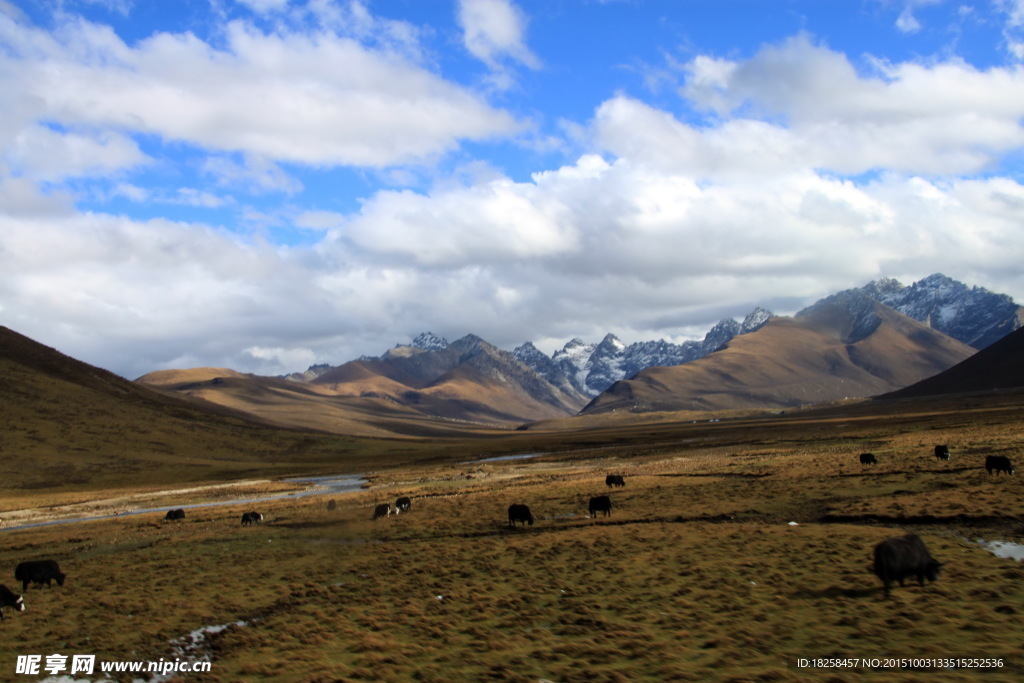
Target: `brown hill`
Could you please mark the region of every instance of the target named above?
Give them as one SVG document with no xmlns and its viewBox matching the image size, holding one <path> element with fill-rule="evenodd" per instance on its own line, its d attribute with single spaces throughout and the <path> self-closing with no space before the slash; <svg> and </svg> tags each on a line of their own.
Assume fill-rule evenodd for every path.
<svg viewBox="0 0 1024 683">
<path fill-rule="evenodd" d="M 164 394 L 69 357 L 4 327 L 0 329 L 0 490 L 60 490 L 64 493 L 80 488 L 93 488 L 130 481 L 139 486 L 269 474 L 284 468 L 291 473 L 311 466 L 321 470 L 329 466 L 337 469 L 356 444 L 338 437 L 274 428 L 249 415 L 210 404 L 203 404 Z"/>
<path fill-rule="evenodd" d="M 1020 388 L 1024 387 L 1024 329 L 1018 329 L 958 364 L 938 374 L 904 388 L 878 397 L 883 399 L 921 397 Z"/>
<path fill-rule="evenodd" d="M 583 415 L 616 410 L 635 411 L 722 410 L 775 409 L 874 395 L 901 388 L 942 371 L 974 354 L 974 349 L 855 292 L 846 292 L 823 300 L 794 318 L 775 318 L 758 331 L 732 339 L 726 347 L 699 360 L 682 366 L 649 368 L 628 380 L 619 381 L 591 402 L 583 411 Z"/>
<path fill-rule="evenodd" d="M 313 428 L 342 433 L 381 436 L 398 434 L 449 435 L 476 428 L 467 423 L 506 427 L 523 422 L 575 414 L 585 403 L 584 396 L 564 393 L 507 353 L 470 334 L 441 350 L 426 350 L 409 347 L 394 348 L 382 357 L 353 361 L 332 369 L 309 382 L 249 375 L 219 368 L 161 371 L 142 376 L 138 381 L 260 416 L 275 423 Z"/>
<path fill-rule="evenodd" d="M 439 350 L 426 350 L 409 347 L 397 347 L 378 359 L 355 361 L 338 367 L 314 380 L 312 384 L 329 387 L 338 394 L 384 397 L 430 414 L 449 418 L 481 421 L 522 422 L 574 414 L 586 403 L 586 396 L 556 387 L 509 353 L 497 348 L 474 335 L 468 335 Z"/>
</svg>

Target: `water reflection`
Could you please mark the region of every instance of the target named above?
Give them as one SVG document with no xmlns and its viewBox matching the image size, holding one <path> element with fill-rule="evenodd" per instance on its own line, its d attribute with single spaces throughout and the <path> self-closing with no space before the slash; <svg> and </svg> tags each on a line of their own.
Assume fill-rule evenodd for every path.
<svg viewBox="0 0 1024 683">
<path fill-rule="evenodd" d="M 1018 561 L 1024 561 L 1024 544 L 1001 541 L 989 541 L 977 540 L 978 543 L 998 557 L 1017 560 Z"/>
</svg>

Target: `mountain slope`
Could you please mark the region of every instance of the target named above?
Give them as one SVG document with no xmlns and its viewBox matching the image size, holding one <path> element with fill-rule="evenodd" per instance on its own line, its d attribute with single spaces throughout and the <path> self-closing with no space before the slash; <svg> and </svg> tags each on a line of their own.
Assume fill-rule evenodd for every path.
<svg viewBox="0 0 1024 683">
<path fill-rule="evenodd" d="M 878 398 L 906 398 L 987 391 L 997 389 L 1015 389 L 1024 387 L 1024 329 L 1018 329 L 958 364 L 940 373 L 907 387 L 884 395 Z"/>
<path fill-rule="evenodd" d="M 95 488 L 129 481 L 135 486 L 247 476 L 275 472 L 287 464 L 288 471 L 296 471 L 312 460 L 320 467 L 343 458 L 348 446 L 337 437 L 274 429 L 248 414 L 168 396 L 72 358 L 4 327 L 0 331 L 0 490 Z"/>
<path fill-rule="evenodd" d="M 340 395 L 379 396 L 433 415 L 455 419 L 486 421 L 518 422 L 574 414 L 587 400 L 569 387 L 559 388 L 511 355 L 472 334 L 442 347 L 435 344 L 432 348 L 400 347 L 391 350 L 379 359 L 358 360 L 360 376 L 356 379 L 351 362 L 318 377 L 312 384 L 326 387 Z"/>
<path fill-rule="evenodd" d="M 724 349 L 682 366 L 649 368 L 631 379 L 618 382 L 584 408 L 583 414 L 622 410 L 634 411 L 768 409 L 873 395 L 908 385 L 941 371 L 972 355 L 973 349 L 852 290 L 823 300 L 792 318 L 774 318 L 754 333 L 734 337 Z"/>
<path fill-rule="evenodd" d="M 362 358 L 322 372 L 309 381 L 248 375 L 217 369 L 155 372 L 142 377 L 139 381 L 252 413 L 279 423 L 353 434 L 385 435 L 380 429 L 399 434 L 452 433 L 453 421 L 503 425 L 575 414 L 587 399 L 571 390 L 561 390 L 507 353 L 470 334 L 450 344 L 438 337 L 420 337 L 421 346 L 397 346 L 378 358 Z"/>
</svg>

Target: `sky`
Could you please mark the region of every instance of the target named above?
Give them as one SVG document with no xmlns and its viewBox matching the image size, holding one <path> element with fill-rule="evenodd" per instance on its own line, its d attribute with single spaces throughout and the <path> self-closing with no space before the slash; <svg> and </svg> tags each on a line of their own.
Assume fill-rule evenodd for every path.
<svg viewBox="0 0 1024 683">
<path fill-rule="evenodd" d="M 1024 301 L 1024 0 L 137 0 L 0 0 L 0 324 L 130 379 L 158 369 L 211 366 L 272 375 L 379 354 L 427 330 L 454 340 L 471 332 L 506 350 L 530 340 L 549 354 L 576 336 L 594 343 L 610 332 L 624 341 L 698 339 L 722 317 L 741 318 L 758 305 L 785 316 L 829 294 L 888 276 L 910 284 L 935 272 Z"/>
</svg>

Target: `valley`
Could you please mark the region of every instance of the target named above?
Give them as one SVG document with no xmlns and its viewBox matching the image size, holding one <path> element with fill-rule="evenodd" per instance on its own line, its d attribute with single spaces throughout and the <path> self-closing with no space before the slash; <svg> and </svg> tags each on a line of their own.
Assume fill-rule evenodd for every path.
<svg viewBox="0 0 1024 683">
<path fill-rule="evenodd" d="M 985 454 L 1002 454 L 1024 463 L 1019 431 L 1024 399 L 1017 391 L 986 395 L 850 404 L 785 416 L 660 421 L 521 432 L 422 453 L 428 463 L 382 454 L 358 492 L 260 502 L 264 524 L 241 528 L 237 518 L 253 505 L 196 507 L 181 522 L 166 522 L 156 513 L 0 533 L 0 565 L 9 571 L 22 559 L 55 558 L 69 577 L 64 586 L 25 590 L 28 611 L 6 614 L 0 668 L 12 672 L 18 653 L 96 654 L 98 660 L 181 658 L 179 639 L 204 627 L 227 625 L 206 635 L 188 657 L 209 657 L 212 670 L 181 678 L 190 681 L 410 681 L 863 680 L 1009 681 L 1024 673 L 1024 631 L 1018 617 L 1024 594 L 1024 567 L 987 551 L 978 540 L 1024 540 L 1024 492 L 1020 477 L 988 475 L 982 467 Z M 869 567 L 874 543 L 910 531 L 917 532 L 944 566 L 938 581 L 921 588 L 911 579 L 887 600 Z M 796 669 L 796 657 L 940 656 L 1002 657 L 1003 668 L 993 671 L 808 671 Z M 529 504 L 536 524 L 510 529 L 504 511 L 513 502 Z M 373 521 L 374 505 L 410 496 L 412 511 Z M 587 500 L 598 494 L 612 497 L 612 516 L 588 519 Z M 192 490 L 178 502 L 216 502 L 219 494 Z M 932 452 L 935 443 L 949 443 L 951 461 L 937 461 Z M 467 462 L 512 453 L 540 453 L 533 458 Z M 609 491 L 605 474 L 622 473 L 627 486 Z M 878 465 L 858 464 L 863 450 L 877 454 Z M 126 479 L 120 489 L 125 496 L 140 492 Z"/>
</svg>

